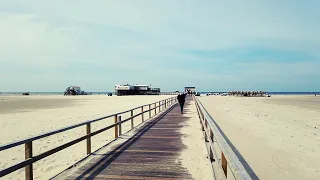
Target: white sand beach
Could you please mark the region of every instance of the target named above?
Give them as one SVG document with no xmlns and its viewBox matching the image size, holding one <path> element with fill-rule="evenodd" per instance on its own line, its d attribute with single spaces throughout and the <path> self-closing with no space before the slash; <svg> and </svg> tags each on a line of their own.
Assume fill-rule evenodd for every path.
<svg viewBox="0 0 320 180">
<path fill-rule="evenodd" d="M 29 137 L 61 128 L 89 120 L 91 120 L 146 104 L 166 99 L 172 96 L 123 96 L 119 97 L 115 96 L 98 95 L 86 96 L 66 96 L 56 95 L 48 96 L 37 95 L 33 96 L 0 96 L 0 145 L 9 143 L 13 141 L 24 139 Z M 35 179 L 47 179 L 57 174 L 72 164 L 86 156 L 86 149 L 85 142 L 82 142 L 48 157 L 34 164 L 34 175 Z M 33 151 L 34 155 L 44 152 L 86 134 L 86 127 L 84 126 L 33 142 Z M 24 160 L 24 145 L 1 152 L 0 153 L 0 170 Z M 100 134 L 92 138 L 92 151 L 96 150 L 114 138 L 114 130 L 111 129 L 106 132 Z M 92 132 L 113 123 L 115 119 L 111 118 L 92 124 Z M 24 169 L 21 169 L 3 178 L 4 179 L 24 179 Z M 130 121 L 123 126 L 124 131 L 130 130 Z M 141 123 L 141 118 L 135 118 L 135 124 Z M 141 112 L 140 108 L 135 113 Z"/>
<path fill-rule="evenodd" d="M 314 180 L 320 179 L 320 97 L 299 95 L 277 96 L 268 97 L 239 97 L 205 96 L 199 97 L 199 99 L 232 143 L 238 150 L 260 179 L 287 180 L 303 179 Z"/>
</svg>

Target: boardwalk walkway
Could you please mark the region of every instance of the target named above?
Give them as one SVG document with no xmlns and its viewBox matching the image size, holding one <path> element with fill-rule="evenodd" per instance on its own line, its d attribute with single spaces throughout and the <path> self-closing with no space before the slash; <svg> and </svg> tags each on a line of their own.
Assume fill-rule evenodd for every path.
<svg viewBox="0 0 320 180">
<path fill-rule="evenodd" d="M 138 179 L 148 179 L 152 180 L 157 179 L 193 179 L 186 168 L 182 167 L 181 161 L 179 159 L 179 154 L 186 148 L 182 142 L 182 135 L 181 130 L 184 123 L 188 120 L 188 116 L 181 115 L 179 105 L 174 105 L 174 106 L 162 114 L 154 120 L 148 122 L 141 127 L 134 136 L 129 137 L 126 139 L 124 135 L 125 142 L 111 148 L 110 147 L 92 154 L 90 159 L 74 168 L 62 176 L 58 176 L 53 179 Z M 188 113 L 188 106 L 193 105 L 194 101 L 188 98 L 185 109 L 186 109 L 185 113 Z"/>
</svg>

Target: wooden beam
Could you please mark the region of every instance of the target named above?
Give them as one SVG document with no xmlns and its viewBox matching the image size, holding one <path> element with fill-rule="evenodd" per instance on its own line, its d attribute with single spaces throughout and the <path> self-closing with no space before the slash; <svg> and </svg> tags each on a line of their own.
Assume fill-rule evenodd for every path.
<svg viewBox="0 0 320 180">
<path fill-rule="evenodd" d="M 131 129 L 135 128 L 134 127 L 133 113 L 133 110 L 131 110 Z"/>
<path fill-rule="evenodd" d="M 142 122 L 144 122 L 144 112 L 143 114 L 144 110 L 143 106 L 141 107 L 141 111 L 142 115 L 141 113 L 142 118 Z"/>
<path fill-rule="evenodd" d="M 31 158 L 32 158 L 33 154 L 32 156 L 33 153 L 32 150 L 33 152 L 32 147 L 32 141 L 25 143 L 25 160 L 27 160 Z M 33 165 L 32 163 L 28 165 L 25 168 L 25 179 L 28 180 L 33 180 Z"/>
<path fill-rule="evenodd" d="M 118 125 L 115 125 L 115 138 L 118 138 Z M 115 115 L 114 116 L 114 123 L 116 124 L 118 122 L 118 118 L 117 114 Z"/>
<path fill-rule="evenodd" d="M 225 157 L 223 152 L 221 152 L 221 165 L 225 175 L 227 178 L 227 161 Z"/>
<path fill-rule="evenodd" d="M 87 141 L 87 155 L 91 154 L 91 136 L 89 136 L 86 141 Z M 91 132 L 91 125 L 89 122 L 86 126 L 86 132 L 88 136 Z"/>
</svg>

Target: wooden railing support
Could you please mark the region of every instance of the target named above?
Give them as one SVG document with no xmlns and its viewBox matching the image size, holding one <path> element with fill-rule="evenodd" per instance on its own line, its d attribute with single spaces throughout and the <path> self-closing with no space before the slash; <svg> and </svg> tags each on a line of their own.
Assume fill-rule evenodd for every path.
<svg viewBox="0 0 320 180">
<path fill-rule="evenodd" d="M 118 138 L 118 125 L 116 125 L 115 128 L 115 138 Z M 117 113 L 114 117 L 114 123 L 116 124 L 118 121 L 118 117 Z"/>
<path fill-rule="evenodd" d="M 123 135 L 122 134 L 122 127 L 121 116 L 118 116 L 118 122 L 120 123 L 119 126 L 119 136 Z"/>
<path fill-rule="evenodd" d="M 87 143 L 87 155 L 91 154 L 91 137 L 88 137 L 86 141 Z M 89 122 L 86 126 L 86 132 L 88 136 L 91 132 L 91 125 Z"/>
<path fill-rule="evenodd" d="M 142 118 L 142 122 L 144 122 L 144 116 L 143 112 L 144 110 L 143 109 L 145 108 L 141 107 L 141 111 L 142 115 L 141 113 Z"/>
<path fill-rule="evenodd" d="M 161 108 L 160 110 L 161 105 L 161 101 L 159 101 L 159 111 L 157 112 L 161 112 Z"/>
<path fill-rule="evenodd" d="M 33 156 L 32 141 L 25 143 L 25 160 L 27 160 Z M 25 179 L 28 180 L 33 180 L 33 164 L 29 164 L 31 165 L 27 165 L 25 168 Z"/>
<path fill-rule="evenodd" d="M 134 127 L 133 113 L 133 110 L 131 110 L 131 129 L 135 128 Z"/>
<path fill-rule="evenodd" d="M 221 165 L 225 175 L 227 178 L 227 161 L 225 157 L 223 152 L 221 152 Z"/>
<path fill-rule="evenodd" d="M 155 110 L 154 108 L 155 112 L 155 116 L 157 114 L 156 111 L 156 103 L 154 103 L 154 106 Z"/>
<path fill-rule="evenodd" d="M 149 118 L 151 118 L 151 105 L 149 105 Z"/>
</svg>

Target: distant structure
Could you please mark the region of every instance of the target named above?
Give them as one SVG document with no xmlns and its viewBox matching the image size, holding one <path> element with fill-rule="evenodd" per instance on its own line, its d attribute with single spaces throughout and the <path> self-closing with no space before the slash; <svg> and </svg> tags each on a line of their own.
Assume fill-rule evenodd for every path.
<svg viewBox="0 0 320 180">
<path fill-rule="evenodd" d="M 185 93 L 192 94 L 196 94 L 196 88 L 194 87 L 185 87 Z"/>
<path fill-rule="evenodd" d="M 227 93 L 229 94 L 227 95 L 232 96 L 237 96 L 252 97 L 262 97 L 266 96 L 270 97 L 270 95 L 263 91 L 231 91 Z"/>
<path fill-rule="evenodd" d="M 127 84 L 125 85 L 116 85 L 115 88 L 115 93 L 117 96 L 134 95 L 160 95 L 160 88 L 152 88 L 148 85 L 131 85 Z"/>
<path fill-rule="evenodd" d="M 84 91 L 81 91 L 81 88 L 78 86 L 69 86 L 68 88 L 67 86 L 65 93 L 64 91 L 64 95 L 88 95 L 88 93 Z"/>
</svg>

